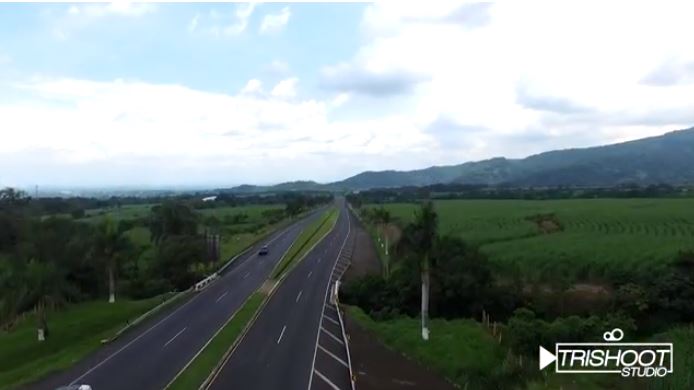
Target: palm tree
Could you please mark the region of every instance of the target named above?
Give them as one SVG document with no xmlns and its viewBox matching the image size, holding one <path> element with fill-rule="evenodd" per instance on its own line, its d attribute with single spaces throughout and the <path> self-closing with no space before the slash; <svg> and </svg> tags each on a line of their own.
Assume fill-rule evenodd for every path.
<svg viewBox="0 0 694 390">
<path fill-rule="evenodd" d="M 25 276 L 25 282 L 31 294 L 37 319 L 37 335 L 38 341 L 44 341 L 49 334 L 46 314 L 48 309 L 52 309 L 65 303 L 66 297 L 74 293 L 75 288 L 67 281 L 65 273 L 52 262 L 41 262 L 31 259 L 27 264 Z"/>
<path fill-rule="evenodd" d="M 425 341 L 429 339 L 429 303 L 430 281 L 430 255 L 434 245 L 437 236 L 438 218 L 431 201 L 425 201 L 415 215 L 415 236 L 416 250 L 420 256 L 421 290 L 421 319 L 422 337 Z"/>
<path fill-rule="evenodd" d="M 375 221 L 379 226 L 383 236 L 384 246 L 386 258 L 384 271 L 387 278 L 389 274 L 389 259 L 387 258 L 389 255 L 389 237 L 388 232 L 389 224 L 391 220 L 391 213 L 381 206 L 379 209 L 374 210 L 374 217 Z"/>
<path fill-rule="evenodd" d="M 108 280 L 109 290 L 109 303 L 115 303 L 115 272 L 117 268 L 119 255 L 127 248 L 129 242 L 111 218 L 107 216 L 97 225 L 93 251 L 96 258 L 105 265 Z"/>
</svg>

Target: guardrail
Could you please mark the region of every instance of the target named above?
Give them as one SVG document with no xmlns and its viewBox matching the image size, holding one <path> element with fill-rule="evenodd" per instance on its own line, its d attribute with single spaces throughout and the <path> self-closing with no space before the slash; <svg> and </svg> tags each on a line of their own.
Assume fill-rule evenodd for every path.
<svg viewBox="0 0 694 390">
<path fill-rule="evenodd" d="M 202 280 L 198 282 L 194 285 L 194 290 L 197 291 L 201 291 L 215 280 L 219 278 L 219 276 L 216 272 Z"/>
</svg>

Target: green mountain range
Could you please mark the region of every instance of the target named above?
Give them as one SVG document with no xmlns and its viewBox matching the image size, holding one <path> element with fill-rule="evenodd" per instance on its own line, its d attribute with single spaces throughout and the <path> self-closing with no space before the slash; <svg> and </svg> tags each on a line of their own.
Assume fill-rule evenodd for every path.
<svg viewBox="0 0 694 390">
<path fill-rule="evenodd" d="M 232 188 L 230 192 L 247 193 L 274 191 L 362 190 L 372 188 L 423 186 L 442 183 L 509 185 L 521 187 L 586 186 L 608 187 L 624 184 L 669 184 L 674 185 L 694 183 L 694 128 L 671 132 L 664 135 L 604 146 L 546 152 L 520 159 L 509 159 L 501 157 L 449 166 L 437 166 L 411 171 L 367 171 L 337 182 L 322 184 L 311 181 L 288 182 L 272 186 L 259 186 L 245 185 Z"/>
</svg>

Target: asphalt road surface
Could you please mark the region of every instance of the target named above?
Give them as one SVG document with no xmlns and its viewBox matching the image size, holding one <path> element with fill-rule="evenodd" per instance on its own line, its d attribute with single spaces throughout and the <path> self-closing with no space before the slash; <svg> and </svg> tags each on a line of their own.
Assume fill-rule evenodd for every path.
<svg viewBox="0 0 694 390">
<path fill-rule="evenodd" d="M 272 269 L 299 234 L 304 226 L 321 214 L 313 212 L 311 215 L 270 236 L 234 262 L 219 279 L 200 292 L 195 293 L 184 302 L 150 319 L 136 329 L 100 349 L 68 370 L 47 378 L 26 388 L 52 390 L 60 386 L 70 384 L 90 384 L 93 390 L 159 390 L 165 387 L 176 375 L 204 346 L 217 331 L 243 303 L 269 276 Z M 258 249 L 266 243 L 270 252 L 264 256 L 257 256 Z"/>
<path fill-rule="evenodd" d="M 340 275 L 338 261 L 351 247 L 348 243 L 351 221 L 342 198 L 338 202 L 340 213 L 335 228 L 293 269 L 271 297 L 256 321 L 208 387 L 213 390 L 242 389 L 264 390 L 268 389 L 307 390 L 311 381 L 311 389 L 332 389 L 347 390 L 351 389 L 347 360 L 338 319 L 335 307 L 325 303 L 332 274 Z"/>
</svg>

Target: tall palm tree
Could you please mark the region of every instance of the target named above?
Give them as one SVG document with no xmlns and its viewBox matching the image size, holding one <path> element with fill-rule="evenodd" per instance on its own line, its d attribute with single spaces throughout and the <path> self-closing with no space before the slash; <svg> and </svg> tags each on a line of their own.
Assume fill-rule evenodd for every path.
<svg viewBox="0 0 694 390">
<path fill-rule="evenodd" d="M 111 218 L 107 216 L 97 225 L 93 251 L 96 258 L 105 265 L 108 280 L 109 294 L 109 303 L 115 303 L 115 272 L 117 268 L 118 259 L 120 255 L 126 248 L 128 244 L 128 240 L 123 235 L 118 227 Z"/>
<path fill-rule="evenodd" d="M 32 258 L 26 266 L 25 281 L 31 293 L 37 319 L 37 337 L 39 341 L 44 341 L 49 334 L 47 319 L 47 310 L 64 304 L 67 296 L 74 294 L 75 287 L 68 282 L 64 271 L 57 267 L 55 263 L 48 261 L 43 263 Z"/>
<path fill-rule="evenodd" d="M 431 201 L 425 201 L 415 215 L 415 236 L 416 250 L 420 256 L 421 290 L 421 323 L 422 337 L 425 341 L 429 339 L 429 310 L 430 276 L 430 256 L 437 236 L 438 218 Z"/>
<path fill-rule="evenodd" d="M 391 213 L 381 206 L 375 213 L 375 218 L 377 223 L 380 227 L 383 237 L 385 253 L 386 257 L 390 256 L 389 255 L 389 237 L 388 232 L 389 224 L 391 220 Z M 385 264 L 384 272 L 387 278 L 389 274 L 389 260 L 387 257 Z"/>
</svg>

